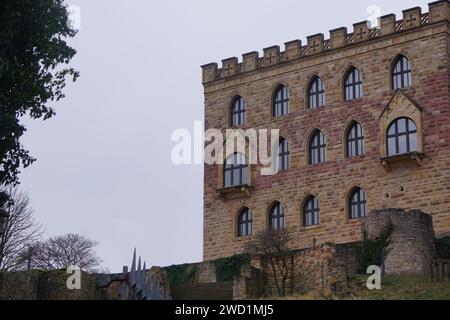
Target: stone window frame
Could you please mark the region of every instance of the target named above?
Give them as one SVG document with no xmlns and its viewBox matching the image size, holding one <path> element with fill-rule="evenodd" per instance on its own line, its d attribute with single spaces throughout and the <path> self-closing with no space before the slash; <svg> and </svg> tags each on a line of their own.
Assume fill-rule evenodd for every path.
<svg viewBox="0 0 450 320">
<path fill-rule="evenodd" d="M 224 174 L 223 182 L 224 180 L 223 188 L 234 188 L 241 187 L 249 185 L 248 176 L 248 172 L 250 168 L 248 157 L 246 155 L 239 152 L 235 152 L 225 160 L 223 167 L 223 176 Z M 231 185 L 226 186 L 226 176 L 228 172 L 231 172 Z M 238 157 L 246 162 L 244 163 L 234 163 L 229 164 L 227 163 L 233 156 L 233 163 L 236 159 L 239 161 Z M 234 172 L 239 172 L 239 183 L 237 184 L 233 183 L 234 177 Z M 227 165 L 231 165 L 231 168 L 227 168 Z"/>
<path fill-rule="evenodd" d="M 401 117 L 393 120 L 387 129 L 388 132 L 386 136 L 387 140 L 386 143 L 387 149 L 387 153 L 388 157 L 392 157 L 399 156 L 410 153 L 417 152 L 417 150 L 413 150 L 411 144 L 411 136 L 414 135 L 416 136 L 416 148 L 417 146 L 417 127 L 414 121 L 408 117 Z M 407 151 L 403 153 L 399 152 L 400 144 L 399 146 L 399 141 L 402 136 L 406 136 L 406 143 Z M 389 149 L 390 151 L 390 146 L 389 141 L 394 137 L 395 147 L 396 151 L 395 154 L 390 154 Z M 399 132 L 399 127 L 398 125 L 401 120 L 405 120 L 405 132 Z M 395 134 L 389 134 L 390 130 L 394 126 L 395 130 Z"/>
<path fill-rule="evenodd" d="M 326 98 L 326 88 L 324 78 L 319 75 L 320 74 L 314 73 L 310 78 L 306 87 L 306 105 L 308 110 L 320 110 L 320 109 L 325 107 L 327 99 Z M 316 82 L 316 80 L 320 80 L 322 84 L 322 90 L 319 90 L 313 94 L 317 97 L 316 98 L 320 95 L 322 95 L 323 100 L 323 104 L 322 105 L 318 105 L 314 107 L 311 104 L 311 98 L 312 94 L 311 93 L 312 87 Z"/>
<path fill-rule="evenodd" d="M 318 196 L 314 194 L 307 194 L 303 199 L 300 204 L 300 222 L 301 230 L 307 230 L 311 229 L 318 228 L 322 225 L 321 212 L 322 214 L 320 207 L 320 200 Z M 305 225 L 305 213 L 306 215 L 305 209 L 306 205 L 311 198 L 312 200 L 312 198 L 316 199 L 318 202 L 318 224 L 309 225 Z"/>
<path fill-rule="evenodd" d="M 286 217 L 287 219 L 287 214 L 286 205 L 284 205 L 281 201 L 275 200 L 271 202 L 270 201 L 266 214 L 266 229 L 268 230 L 272 230 L 276 231 L 276 230 L 272 228 L 272 211 L 276 206 L 280 206 L 283 210 L 283 228 L 281 229 L 276 229 L 279 230 L 283 230 L 287 228 Z"/>
<path fill-rule="evenodd" d="M 236 94 L 231 100 L 231 102 L 228 109 L 229 110 L 228 115 L 228 123 L 231 128 L 237 128 L 245 126 L 247 122 L 247 111 L 248 111 L 246 98 L 245 100 L 242 95 L 238 94 Z M 233 122 L 233 115 L 236 114 L 241 114 L 239 113 L 244 113 L 244 118 L 243 123 L 235 124 Z M 242 109 L 238 112 L 234 112 L 234 108 L 238 100 L 242 101 L 243 105 L 243 109 Z"/>
<path fill-rule="evenodd" d="M 364 84 L 363 78 L 363 74 L 360 69 L 353 65 L 351 65 L 345 70 L 344 75 L 342 82 L 343 98 L 343 102 L 350 102 L 357 101 L 363 98 L 364 97 L 363 82 Z M 347 96 L 347 87 L 352 87 L 354 92 L 357 85 L 360 89 L 360 93 L 359 97 L 350 99 Z M 347 80 L 351 73 L 355 72 L 356 70 L 359 74 L 359 81 L 357 82 L 355 81 L 348 85 Z"/>
<path fill-rule="evenodd" d="M 325 164 L 328 160 L 328 150 L 329 145 L 327 137 L 324 131 L 318 128 L 315 128 L 310 131 L 307 141 L 306 146 L 306 157 L 307 165 L 310 166 L 316 166 Z M 322 134 L 324 138 L 324 145 L 319 145 L 323 147 L 324 151 L 324 160 L 320 162 L 316 163 L 312 163 L 311 158 L 312 154 L 311 151 L 311 146 L 312 140 L 315 136 L 318 133 L 322 133 Z"/>
<path fill-rule="evenodd" d="M 365 158 L 367 150 L 366 144 L 367 146 L 367 133 L 364 126 L 361 121 L 359 121 L 355 119 L 351 119 L 351 120 L 347 122 L 346 128 L 343 133 L 343 137 L 342 139 L 344 148 L 344 157 L 347 159 Z M 350 131 L 353 127 L 355 124 L 359 124 L 361 126 L 363 133 L 363 152 L 364 153 L 353 156 L 349 156 L 348 140 L 348 136 Z"/>
<path fill-rule="evenodd" d="M 239 187 L 225 187 L 224 174 L 226 160 L 233 154 L 237 152 L 235 151 L 228 153 L 225 147 L 227 139 L 225 139 L 222 149 L 217 152 L 223 152 L 223 163 L 217 165 L 218 172 L 217 170 L 218 177 L 217 181 L 218 183 L 217 187 L 219 192 L 224 193 L 232 192 Z M 250 191 L 253 187 L 253 173 L 254 165 L 250 164 L 248 166 L 248 175 L 247 179 L 248 183 L 246 186 L 241 186 L 246 190 L 244 190 L 247 196 L 250 196 Z M 245 156 L 248 162 L 249 160 L 250 150 L 249 141 L 248 137 L 244 137 L 246 145 L 245 146 Z"/>
<path fill-rule="evenodd" d="M 286 137 L 280 136 L 279 139 L 279 154 L 277 155 L 278 167 L 278 173 L 283 172 L 289 171 L 292 167 L 292 156 L 289 141 Z M 284 156 L 285 157 L 287 157 L 287 165 L 286 167 L 284 166 L 285 162 Z M 284 146 L 286 146 L 287 150 L 284 149 Z M 282 144 L 285 141 L 286 145 Z"/>
<path fill-rule="evenodd" d="M 347 191 L 346 202 L 346 211 L 345 209 L 347 220 L 350 221 L 356 221 L 364 219 L 369 213 L 368 201 L 367 197 L 367 193 L 364 188 L 358 185 L 353 187 L 352 187 L 348 193 Z M 365 215 L 363 216 L 356 217 L 356 218 L 352 217 L 352 209 L 350 203 L 352 199 L 352 197 L 355 193 L 357 191 L 362 191 L 364 194 L 365 211 Z"/>
<path fill-rule="evenodd" d="M 235 238 L 240 239 L 250 238 L 253 236 L 254 232 L 254 228 L 255 222 L 254 217 L 253 210 L 246 206 L 242 206 L 237 212 L 234 219 L 234 234 Z M 241 217 L 245 210 L 249 211 L 251 215 L 251 219 L 245 222 L 252 224 L 251 225 L 250 233 L 246 235 L 241 235 L 240 231 L 241 223 Z"/>
<path fill-rule="evenodd" d="M 411 62 L 411 60 L 406 53 L 402 52 L 398 54 L 391 60 L 389 71 L 390 84 L 390 88 L 392 91 L 405 90 L 409 90 L 413 85 L 413 65 Z M 409 85 L 406 87 L 402 87 L 394 88 L 394 69 L 399 61 L 399 60 L 404 58 L 408 61 L 409 67 Z"/>
<path fill-rule="evenodd" d="M 276 85 L 272 90 L 270 102 L 271 109 L 270 107 L 271 116 L 272 118 L 277 119 L 282 118 L 288 116 L 291 112 L 292 94 L 291 96 L 290 87 L 286 84 L 281 82 L 276 84 Z M 281 90 L 286 90 L 287 98 L 285 96 L 282 100 L 281 103 L 287 102 L 287 113 L 278 115 L 276 113 L 276 107 L 277 101 L 276 103 L 277 96 L 280 91 Z"/>
<path fill-rule="evenodd" d="M 424 152 L 424 146 L 423 123 L 422 119 L 423 109 L 411 99 L 401 90 L 397 90 L 384 110 L 381 114 L 379 119 L 380 131 L 380 135 L 379 139 L 380 145 L 380 155 L 382 160 L 385 159 L 395 158 L 397 156 L 388 156 L 387 141 L 388 129 L 394 120 L 401 118 L 409 118 L 416 124 L 417 132 L 417 150 L 416 154 L 423 156 Z"/>
</svg>

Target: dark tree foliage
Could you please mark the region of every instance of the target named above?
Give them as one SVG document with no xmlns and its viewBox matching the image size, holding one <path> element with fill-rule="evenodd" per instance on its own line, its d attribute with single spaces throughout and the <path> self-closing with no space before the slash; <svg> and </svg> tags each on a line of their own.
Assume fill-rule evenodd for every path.
<svg viewBox="0 0 450 320">
<path fill-rule="evenodd" d="M 382 229 L 379 236 L 373 239 L 370 238 L 367 230 L 363 230 L 363 240 L 357 248 L 357 253 L 359 260 L 359 265 L 358 270 L 360 274 L 366 274 L 368 267 L 374 265 L 378 266 L 382 266 L 385 260 L 389 253 L 389 246 L 391 242 L 391 236 L 395 229 L 394 225 L 390 223 Z"/>
<path fill-rule="evenodd" d="M 26 130 L 21 121 L 21 117 L 28 116 L 34 119 L 41 119 L 45 120 L 51 118 L 55 113 L 50 105 L 64 97 L 63 90 L 66 84 L 66 79 L 71 78 L 74 82 L 80 74 L 67 65 L 77 52 L 66 44 L 67 39 L 75 36 L 76 32 L 70 27 L 67 9 L 63 0 L 0 0 L 0 185 L 14 185 L 18 183 L 18 176 L 21 167 L 27 167 L 36 160 L 21 146 L 20 139 Z"/>
</svg>

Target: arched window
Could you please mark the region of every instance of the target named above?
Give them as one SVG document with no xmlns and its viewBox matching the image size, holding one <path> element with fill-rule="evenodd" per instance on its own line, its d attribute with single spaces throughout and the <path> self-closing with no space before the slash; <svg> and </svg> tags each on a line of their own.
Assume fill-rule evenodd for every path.
<svg viewBox="0 0 450 320">
<path fill-rule="evenodd" d="M 230 117 L 231 121 L 231 125 L 232 127 L 236 127 L 244 125 L 246 121 L 246 104 L 243 98 L 239 96 L 234 99 L 231 109 L 231 113 Z"/>
<path fill-rule="evenodd" d="M 253 219 L 252 211 L 248 208 L 243 208 L 239 214 L 238 219 L 238 225 L 237 223 L 238 229 L 238 237 L 244 237 L 252 235 Z"/>
<path fill-rule="evenodd" d="M 278 171 L 285 171 L 289 169 L 290 167 L 290 154 L 288 141 L 284 138 L 281 137 L 279 143 L 279 148 L 278 167 Z"/>
<path fill-rule="evenodd" d="M 286 115 L 289 113 L 289 95 L 288 91 L 286 87 L 282 85 L 280 85 L 276 90 L 274 95 L 273 106 L 273 115 L 274 117 L 278 117 Z"/>
<path fill-rule="evenodd" d="M 401 55 L 395 60 L 392 70 L 392 86 L 393 90 L 410 87 L 411 83 L 411 67 L 408 59 L 405 56 Z"/>
<path fill-rule="evenodd" d="M 366 216 L 367 214 L 367 205 L 365 193 L 360 187 L 354 189 L 349 198 L 349 218 L 352 219 L 358 219 Z"/>
<path fill-rule="evenodd" d="M 312 80 L 310 84 L 308 92 L 309 96 L 309 108 L 312 109 L 324 106 L 325 104 L 325 92 L 323 82 L 321 78 L 317 76 L 315 76 Z"/>
<path fill-rule="evenodd" d="M 324 163 L 326 160 L 326 142 L 324 134 L 319 130 L 316 130 L 313 134 L 310 140 L 309 147 L 309 164 L 313 165 L 316 164 Z"/>
<path fill-rule="evenodd" d="M 346 139 L 347 145 L 347 157 L 350 157 L 361 156 L 365 154 L 364 139 L 364 131 L 362 127 L 359 123 L 355 121 L 352 124 L 348 130 Z"/>
<path fill-rule="evenodd" d="M 284 208 L 282 204 L 278 202 L 277 202 L 271 206 L 269 213 L 269 225 L 271 230 L 280 230 L 284 229 L 285 225 L 285 215 Z"/>
<path fill-rule="evenodd" d="M 347 72 L 345 79 L 344 85 L 345 101 L 349 101 L 361 98 L 362 96 L 362 84 L 361 75 L 359 70 L 353 67 Z"/>
<path fill-rule="evenodd" d="M 304 205 L 303 212 L 303 226 L 307 227 L 310 226 L 319 225 L 320 223 L 320 211 L 319 202 L 317 198 L 313 196 L 310 196 L 306 201 Z"/>
<path fill-rule="evenodd" d="M 415 122 L 408 118 L 398 118 L 392 123 L 388 129 L 387 140 L 388 156 L 392 156 L 404 154 L 417 151 L 418 150 L 417 135 L 417 128 Z"/>
<path fill-rule="evenodd" d="M 235 153 L 227 159 L 224 168 L 224 188 L 239 186 L 244 186 L 248 184 L 248 166 L 246 157 L 242 154 L 238 153 Z"/>
</svg>

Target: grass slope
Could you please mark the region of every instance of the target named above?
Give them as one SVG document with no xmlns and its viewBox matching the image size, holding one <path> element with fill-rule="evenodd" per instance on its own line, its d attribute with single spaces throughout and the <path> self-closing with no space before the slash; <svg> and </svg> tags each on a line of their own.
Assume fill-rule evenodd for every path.
<svg viewBox="0 0 450 320">
<path fill-rule="evenodd" d="M 343 288 L 339 294 L 311 292 L 305 295 L 286 297 L 282 299 L 287 300 L 450 300 L 450 282 L 436 282 L 427 277 L 407 276 L 386 276 L 382 278 L 382 290 L 368 290 L 366 284 L 368 276 L 358 276 L 351 279 L 347 288 Z"/>
</svg>

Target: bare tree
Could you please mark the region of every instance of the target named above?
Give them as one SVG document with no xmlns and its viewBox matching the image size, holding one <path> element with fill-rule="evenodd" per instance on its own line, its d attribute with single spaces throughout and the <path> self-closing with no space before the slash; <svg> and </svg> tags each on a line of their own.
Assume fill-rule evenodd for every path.
<svg viewBox="0 0 450 320">
<path fill-rule="evenodd" d="M 246 250 L 251 254 L 260 256 L 270 267 L 272 272 L 279 296 L 285 296 L 286 294 L 287 282 L 290 276 L 290 261 L 292 254 L 289 248 L 289 244 L 292 239 L 292 233 L 290 229 L 285 229 L 281 230 L 270 230 L 257 234 L 254 240 L 247 245 Z"/>
<path fill-rule="evenodd" d="M 98 244 L 97 242 L 78 234 L 68 234 L 51 238 L 43 242 L 38 242 L 30 248 L 29 256 L 32 268 L 43 270 L 53 270 L 66 269 L 70 266 L 76 266 L 85 271 L 90 272 L 94 272 L 96 267 L 100 264 L 101 260 L 97 256 L 94 249 Z"/>
<path fill-rule="evenodd" d="M 33 211 L 30 205 L 30 201 L 27 194 L 15 188 L 10 187 L 1 192 L 6 194 L 10 200 L 3 204 L 3 210 L 7 215 L 4 221 L 4 232 L 0 236 L 0 271 L 16 271 L 24 268 L 23 260 L 23 256 L 30 246 L 40 238 L 41 234 L 41 226 L 35 222 Z"/>
</svg>

